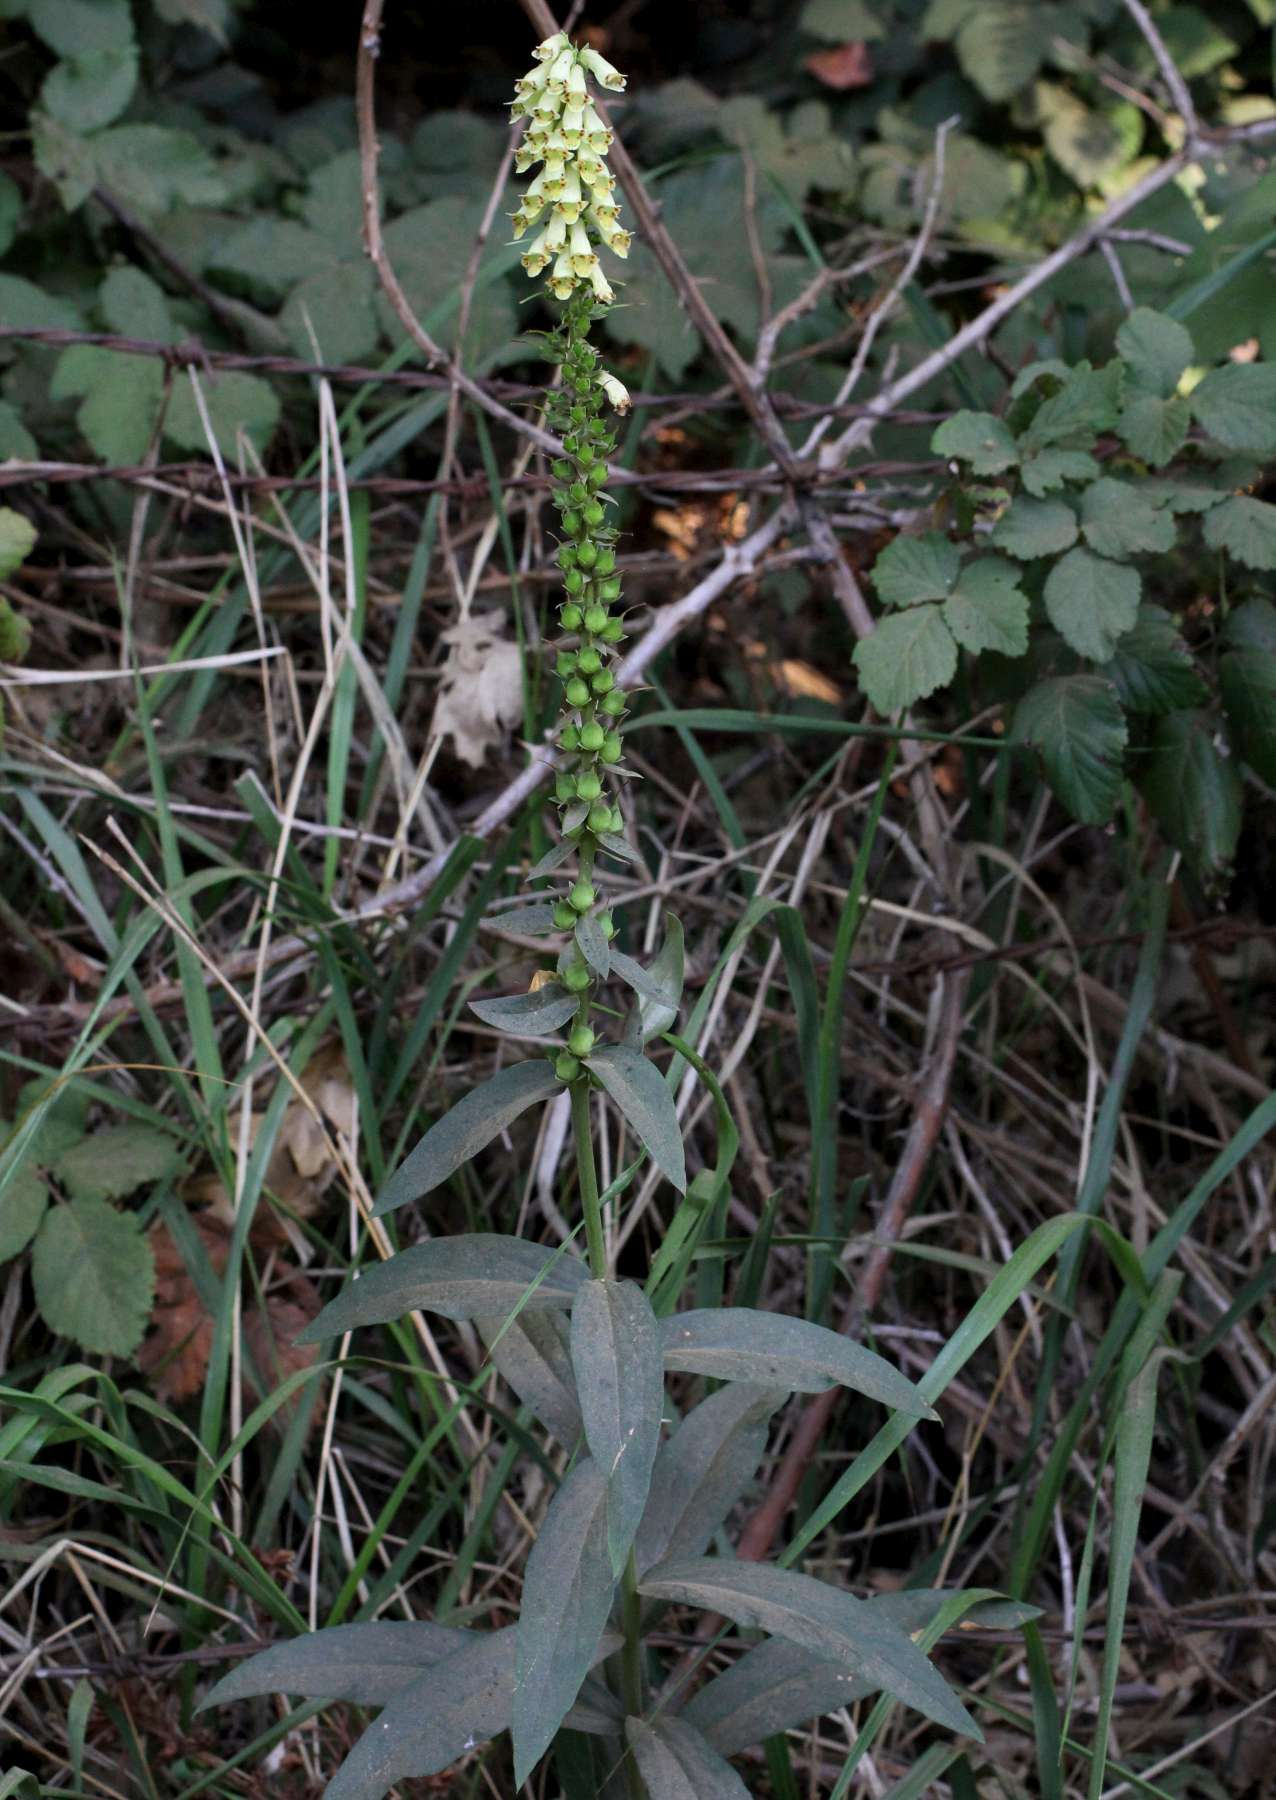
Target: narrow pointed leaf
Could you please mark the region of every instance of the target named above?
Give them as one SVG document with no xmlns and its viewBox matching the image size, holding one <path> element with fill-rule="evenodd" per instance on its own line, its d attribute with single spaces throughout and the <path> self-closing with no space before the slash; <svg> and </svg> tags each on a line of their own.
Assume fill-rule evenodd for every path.
<svg viewBox="0 0 1276 1800">
<path fill-rule="evenodd" d="M 611 953 L 609 941 L 605 935 L 597 918 L 592 915 L 584 915 L 577 922 L 575 928 L 575 938 L 582 955 L 589 966 L 603 980 L 609 975 L 611 964 Z"/>
<path fill-rule="evenodd" d="M 569 1327 L 565 1313 L 525 1309 L 512 1321 L 507 1314 L 477 1314 L 474 1321 L 489 1351 L 491 1361 L 505 1381 L 568 1451 L 575 1449 L 583 1430 L 571 1361 Z"/>
<path fill-rule="evenodd" d="M 387 1182 L 374 1211 L 379 1216 L 420 1197 L 438 1186 L 532 1105 L 559 1092 L 562 1087 L 549 1061 L 535 1059 L 508 1067 L 466 1095 L 436 1122 Z"/>
<path fill-rule="evenodd" d="M 527 880 L 533 880 L 543 877 L 555 871 L 576 852 L 577 846 L 572 840 L 564 839 L 551 847 L 528 872 Z"/>
<path fill-rule="evenodd" d="M 476 1633 L 422 1621 L 376 1621 L 339 1626 L 305 1634 L 271 1647 L 237 1665 L 216 1684 L 200 1704 L 198 1711 L 250 1697 L 277 1693 L 374 1706 L 384 1705 L 392 1695 L 419 1679 L 423 1671 L 475 1642 Z"/>
<path fill-rule="evenodd" d="M 564 1720 L 564 1727 L 592 1735 L 614 1737 L 622 1730 L 625 1716 L 623 1705 L 598 1676 L 586 1676 L 576 1701 Z"/>
<path fill-rule="evenodd" d="M 607 1549 L 607 1481 L 592 1458 L 579 1461 L 552 1500 L 527 1561 L 517 1640 L 516 1675 L 511 1718 L 517 1786 L 521 1786 L 543 1755 L 579 1693 L 584 1676 L 593 1663 L 612 1602 L 615 1585 Z"/>
<path fill-rule="evenodd" d="M 733 1382 L 691 1409 L 668 1442 L 661 1448 L 653 1472 L 650 1497 L 635 1543 L 636 1564 L 640 1573 L 658 1562 L 702 1554 L 752 1482 L 766 1445 L 768 1422 L 788 1391 Z"/>
<path fill-rule="evenodd" d="M 489 915 L 484 922 L 499 929 L 527 936 L 541 936 L 548 935 L 558 930 L 553 917 L 554 906 L 548 902 L 536 902 Z"/>
<path fill-rule="evenodd" d="M 748 1800 L 749 1792 L 738 1775 L 696 1729 L 681 1718 L 659 1715 L 650 1724 L 632 1716 L 625 1721 L 626 1736 L 651 1800 Z"/>
<path fill-rule="evenodd" d="M 655 1006 L 676 1016 L 678 996 L 654 974 L 628 955 L 613 950 L 611 954 L 611 971 L 618 976 L 642 998 L 647 1000 Z"/>
<path fill-rule="evenodd" d="M 645 1043 L 667 1030 L 676 1020 L 685 980 L 684 934 L 680 921 L 672 914 L 666 914 L 665 935 L 661 948 L 648 967 L 647 974 L 673 1001 L 663 1000 L 659 1001 L 640 995 L 637 1017 L 638 1035 L 641 1043 Z"/>
<path fill-rule="evenodd" d="M 600 848 L 618 861 L 634 864 L 641 870 L 644 866 L 643 858 L 640 851 L 625 838 L 617 833 L 603 832 L 599 837 Z"/>
<path fill-rule="evenodd" d="M 587 1058 L 587 1067 L 595 1074 L 662 1172 L 679 1192 L 686 1191 L 686 1175 L 681 1132 L 671 1093 L 656 1068 L 639 1051 L 628 1045 L 609 1045 Z"/>
<path fill-rule="evenodd" d="M 519 1239 L 489 1233 L 430 1240 L 413 1246 L 364 1271 L 321 1311 L 296 1341 L 300 1343 L 319 1342 L 353 1328 L 390 1321 L 418 1308 L 458 1321 L 485 1314 L 570 1307 L 587 1272 L 576 1257 Z"/>
<path fill-rule="evenodd" d="M 571 1322 L 571 1356 L 586 1439 L 592 1458 L 608 1480 L 607 1539 L 613 1574 L 619 1577 L 646 1507 L 659 1438 L 663 1399 L 663 1368 L 659 1326 L 646 1296 L 634 1283 L 590 1280 L 581 1285 L 573 1306 Z"/>
<path fill-rule="evenodd" d="M 641 1580 L 638 1591 L 651 1598 L 679 1601 L 727 1616 L 742 1626 L 781 1635 L 871 1681 L 874 1686 L 948 1728 L 980 1739 L 977 1726 L 943 1679 L 905 1631 L 874 1614 L 869 1604 L 805 1575 L 771 1565 L 746 1564 L 711 1558 L 690 1558 L 658 1565 Z"/>
<path fill-rule="evenodd" d="M 798 1318 L 747 1308 L 701 1309 L 674 1315 L 661 1322 L 666 1369 L 816 1394 L 838 1383 L 903 1412 L 920 1417 L 936 1417 L 915 1386 L 890 1363 L 841 1334 Z"/>
<path fill-rule="evenodd" d="M 561 1029 L 578 1009 L 579 999 L 554 982 L 532 991 L 515 995 L 469 1002 L 470 1008 L 481 1020 L 499 1030 L 535 1036 L 548 1035 Z"/>
</svg>

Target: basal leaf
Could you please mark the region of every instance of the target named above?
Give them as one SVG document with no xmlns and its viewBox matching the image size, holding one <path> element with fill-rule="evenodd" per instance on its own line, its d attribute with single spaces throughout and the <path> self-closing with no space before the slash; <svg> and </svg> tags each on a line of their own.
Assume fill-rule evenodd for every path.
<svg viewBox="0 0 1276 1800">
<path fill-rule="evenodd" d="M 1126 402 L 1116 424 L 1116 432 L 1132 453 L 1153 467 L 1162 467 L 1174 457 L 1186 442 L 1191 422 L 1191 410 L 1187 400 L 1177 394 L 1164 398 L 1137 390 Z"/>
<path fill-rule="evenodd" d="M 1131 384 L 1147 394 L 1164 398 L 1173 395 L 1182 376 L 1194 359 L 1195 353 L 1190 333 L 1182 323 L 1148 307 L 1138 307 L 1122 324 L 1116 333 L 1116 350 L 1125 364 Z"/>
<path fill-rule="evenodd" d="M 878 556 L 872 572 L 873 583 L 883 603 L 890 606 L 908 607 L 924 602 L 946 598 L 956 584 L 962 559 L 958 550 L 943 534 L 931 532 L 918 537 L 899 535 Z"/>
<path fill-rule="evenodd" d="M 607 1539 L 613 1575 L 620 1576 L 646 1506 L 659 1439 L 663 1402 L 663 1368 L 659 1327 L 645 1294 L 632 1282 L 591 1280 L 580 1285 L 571 1315 L 571 1358 L 585 1435 L 591 1457 L 608 1480 Z"/>
<path fill-rule="evenodd" d="M 1103 665 L 1102 672 L 1113 684 L 1122 703 L 1130 711 L 1157 714 L 1200 705 L 1208 696 L 1208 689 L 1197 672 L 1192 656 L 1177 631 L 1170 615 L 1159 607 L 1142 605 L 1135 626 L 1120 639 L 1114 659 Z"/>
<path fill-rule="evenodd" d="M 879 620 L 871 635 L 858 641 L 852 658 L 869 699 L 878 712 L 888 717 L 951 682 L 957 667 L 957 646 L 937 606 L 924 606 L 888 615 Z"/>
<path fill-rule="evenodd" d="M 767 1389 L 733 1381 L 690 1410 L 656 1458 L 648 1504 L 634 1546 L 639 1573 L 662 1561 L 702 1554 L 752 1481 L 765 1448 L 769 1420 L 786 1396 L 787 1388 Z"/>
<path fill-rule="evenodd" d="M 651 1800 L 748 1800 L 749 1792 L 738 1775 L 691 1724 L 681 1718 L 659 1713 L 650 1723 L 630 1716 L 625 1722 L 626 1737 Z"/>
<path fill-rule="evenodd" d="M 1242 784 L 1236 758 L 1222 741 L 1218 721 L 1206 712 L 1179 711 L 1157 720 L 1139 771 L 1139 784 L 1149 807 L 1170 842 L 1181 851 L 1190 868 L 1208 889 L 1221 885 L 1230 870 L 1241 826 Z"/>
<path fill-rule="evenodd" d="M 1264 781 L 1276 786 L 1276 654 L 1269 650 L 1251 648 L 1226 652 L 1219 661 L 1219 675 L 1223 701 L 1237 738 L 1241 756 Z"/>
<path fill-rule="evenodd" d="M 934 454 L 967 462 L 975 475 L 985 476 L 1000 473 L 1018 462 L 1018 451 L 1013 437 L 1005 421 L 993 414 L 961 410 L 941 424 L 932 435 L 931 448 Z"/>
<path fill-rule="evenodd" d="M 1190 394 L 1190 406 L 1197 420 L 1210 437 L 1228 449 L 1268 456 L 1276 452 L 1276 363 L 1242 364 L 1230 363 L 1207 374 Z"/>
<path fill-rule="evenodd" d="M 1146 499 L 1176 515 L 1202 513 L 1226 499 L 1231 485 L 1223 476 L 1222 471 L 1211 468 L 1198 474 L 1194 472 L 1146 479 L 1139 485 Z"/>
<path fill-rule="evenodd" d="M 112 126 L 92 137 L 91 144 L 99 182 L 110 189 L 129 206 L 146 215 L 161 214 L 180 204 L 192 206 L 219 206 L 227 197 L 226 184 L 208 149 L 194 133 L 149 123 L 131 123 Z"/>
<path fill-rule="evenodd" d="M 1110 661 L 1120 637 L 1135 625 L 1142 585 L 1137 570 L 1076 547 L 1065 554 L 1050 572 L 1044 587 L 1044 602 L 1050 621 L 1073 650 L 1096 663 Z"/>
<path fill-rule="evenodd" d="M 1048 19 L 1057 9 L 1048 5 L 1015 4 L 1013 0 L 986 0 L 969 12 L 956 34 L 956 47 L 963 73 L 987 100 L 997 102 L 1011 99 L 1034 78 L 1047 51 L 1051 34 Z"/>
<path fill-rule="evenodd" d="M 93 450 L 102 459 L 118 466 L 140 463 L 151 444 L 165 387 L 162 365 L 154 359 L 125 355 L 92 345 L 72 345 L 59 357 L 50 386 L 50 395 L 56 399 L 78 394 L 84 396 L 76 415 L 78 427 Z"/>
<path fill-rule="evenodd" d="M 438 1120 L 390 1178 L 377 1202 L 376 1213 L 382 1215 L 436 1188 L 532 1105 L 562 1090 L 550 1062 L 538 1059 L 511 1066 L 469 1092 Z"/>
<path fill-rule="evenodd" d="M 548 983 L 530 992 L 492 999 L 470 1001 L 470 1008 L 481 1020 L 501 1031 L 536 1036 L 548 1035 L 560 1030 L 579 1008 L 579 997 L 564 990 L 556 983 Z"/>
<path fill-rule="evenodd" d="M 48 1209 L 35 1237 L 32 1270 L 36 1301 L 48 1328 L 96 1354 L 128 1357 L 134 1352 L 145 1330 L 154 1291 L 154 1256 L 136 1216 L 119 1212 L 98 1198 L 83 1198 Z"/>
<path fill-rule="evenodd" d="M 366 261 L 334 262 L 304 278 L 291 292 L 280 316 L 282 325 L 297 356 L 312 360 L 318 347 L 318 360 L 334 363 L 358 364 L 373 356 L 379 340 L 379 328 L 375 300 L 377 289 L 375 273 Z"/>
<path fill-rule="evenodd" d="M 169 1134 L 140 1123 L 132 1122 L 97 1130 L 65 1152 L 52 1167 L 56 1178 L 73 1196 L 112 1200 L 129 1194 L 145 1184 L 158 1182 L 172 1175 L 181 1163 L 181 1149 L 177 1140 Z"/>
<path fill-rule="evenodd" d="M 596 1051 L 587 1060 L 587 1067 L 600 1081 L 658 1167 L 680 1193 L 686 1191 L 686 1175 L 681 1130 L 670 1091 L 654 1065 L 640 1051 L 628 1045 L 613 1044 Z"/>
<path fill-rule="evenodd" d="M 515 1393 L 569 1452 L 575 1450 L 583 1431 L 570 1350 L 570 1325 L 564 1311 L 524 1309 L 512 1320 L 508 1314 L 476 1314 L 473 1318 L 495 1368 Z"/>
<path fill-rule="evenodd" d="M 727 1616 L 743 1627 L 783 1636 L 839 1664 L 946 1728 L 980 1739 L 978 1728 L 948 1686 L 907 1633 L 874 1614 L 869 1604 L 808 1576 L 776 1566 L 693 1557 L 659 1565 L 642 1578 L 638 1591 L 650 1598 L 678 1601 Z"/>
<path fill-rule="evenodd" d="M 1084 491 L 1081 506 L 1081 529 L 1091 549 L 1104 557 L 1121 558 L 1145 552 L 1163 552 L 1172 548 L 1176 540 L 1176 530 L 1172 516 L 1143 497 L 1136 485 L 1105 477 L 1095 482 Z"/>
<path fill-rule="evenodd" d="M 418 1680 L 422 1672 L 474 1642 L 489 1642 L 472 1632 L 423 1621 L 374 1621 L 337 1626 L 304 1634 L 273 1646 L 235 1665 L 199 1703 L 198 1711 L 250 1697 L 277 1693 L 381 1707 L 394 1694 Z"/>
<path fill-rule="evenodd" d="M 1078 531 L 1075 513 L 1066 503 L 1021 497 L 1015 500 L 996 522 L 990 540 L 994 547 L 1020 560 L 1028 560 L 1061 554 L 1075 543 Z"/>
<path fill-rule="evenodd" d="M 1050 786 L 1067 810 L 1082 823 L 1099 824 L 1112 818 L 1120 793 L 1123 754 L 1129 734 L 1113 683 L 1097 674 L 1059 677 L 1035 684 L 1021 699 L 1014 715 L 1012 741 L 1031 746 L 1041 758 Z"/>
<path fill-rule="evenodd" d="M 610 972 L 612 954 L 609 941 L 604 932 L 597 916 L 587 913 L 578 919 L 574 931 L 576 942 L 587 964 L 601 979 L 606 979 Z"/>
<path fill-rule="evenodd" d="M 665 1368 L 800 1392 L 821 1392 L 837 1383 L 909 1415 L 930 1418 L 937 1416 L 908 1379 L 884 1359 L 840 1333 L 796 1317 L 748 1308 L 698 1309 L 673 1315 L 661 1321 Z"/>
<path fill-rule="evenodd" d="M 356 1327 L 392 1321 L 417 1308 L 459 1321 L 490 1313 L 505 1317 L 515 1311 L 569 1308 L 586 1273 L 578 1258 L 516 1238 L 487 1233 L 432 1239 L 412 1246 L 367 1269 L 339 1293 L 300 1334 L 297 1343 L 319 1342 Z"/>
<path fill-rule="evenodd" d="M 109 270 L 98 291 L 98 304 L 109 328 L 121 335 L 139 337 L 160 343 L 173 343 L 177 336 L 166 296 L 158 284 L 142 271 L 130 265 Z"/>
<path fill-rule="evenodd" d="M 521 1786 L 549 1745 L 571 1707 L 594 1660 L 612 1602 L 615 1587 L 607 1544 L 607 1479 L 592 1458 L 582 1458 L 566 1477 L 550 1504 L 527 1561 L 517 1636 L 516 1675 L 511 1720 L 515 1765 L 515 1786 Z"/>
<path fill-rule="evenodd" d="M 988 556 L 964 565 L 956 590 L 942 606 L 943 617 L 956 642 L 973 654 L 990 649 L 1011 657 L 1024 655 L 1028 647 L 1029 601 L 1018 585 L 1020 570 L 1002 558 Z"/>
<path fill-rule="evenodd" d="M 1226 500 L 1205 515 L 1202 529 L 1205 542 L 1213 548 L 1221 548 L 1248 568 L 1264 571 L 1276 569 L 1276 505 L 1245 495 L 1237 495 Z"/>
</svg>

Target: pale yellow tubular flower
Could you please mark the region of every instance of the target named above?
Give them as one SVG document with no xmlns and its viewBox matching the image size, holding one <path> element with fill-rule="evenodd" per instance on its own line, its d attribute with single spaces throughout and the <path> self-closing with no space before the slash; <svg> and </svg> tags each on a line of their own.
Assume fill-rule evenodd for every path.
<svg viewBox="0 0 1276 1800">
<path fill-rule="evenodd" d="M 578 280 L 567 253 L 561 253 L 556 260 L 550 278 L 550 286 L 555 298 L 562 300 L 569 298 L 577 285 Z"/>
<path fill-rule="evenodd" d="M 597 299 L 604 304 L 609 304 L 615 299 L 614 292 L 610 286 L 596 258 L 593 266 L 589 271 L 589 280 Z"/>
<path fill-rule="evenodd" d="M 532 52 L 534 59 L 539 62 L 545 62 L 557 56 L 563 49 L 568 47 L 569 43 L 565 33 L 559 31 L 540 43 Z"/>
<path fill-rule="evenodd" d="M 631 397 L 625 384 L 613 374 L 607 371 L 603 371 L 596 377 L 611 407 L 619 414 L 627 413 L 631 405 Z"/>
<path fill-rule="evenodd" d="M 573 269 L 578 278 L 588 278 L 598 263 L 598 258 L 590 242 L 588 232 L 582 221 L 572 225 L 569 243 L 570 256 Z"/>
<path fill-rule="evenodd" d="M 568 147 L 574 150 L 580 146 L 583 134 L 584 107 L 569 105 L 564 109 L 561 119 L 560 128 L 561 134 Z"/>
<path fill-rule="evenodd" d="M 556 253 L 564 248 L 567 243 L 568 235 L 567 223 L 559 211 L 554 209 L 543 234 L 546 249 Z"/>
<path fill-rule="evenodd" d="M 579 218 L 583 209 L 583 200 L 579 178 L 574 165 L 567 165 L 560 188 L 554 197 L 563 216 L 568 224 L 574 224 Z"/>
<path fill-rule="evenodd" d="M 561 95 L 565 89 L 571 72 L 577 66 L 574 52 L 568 46 L 557 56 L 549 66 L 547 87 Z"/>
<path fill-rule="evenodd" d="M 579 53 L 580 61 L 588 72 L 607 90 L 619 92 L 624 90 L 626 85 L 626 77 L 591 47 L 585 47 Z"/>
<path fill-rule="evenodd" d="M 587 89 L 585 72 L 578 60 L 573 65 L 566 79 L 566 86 L 568 94 L 583 102 L 586 95 Z"/>
</svg>

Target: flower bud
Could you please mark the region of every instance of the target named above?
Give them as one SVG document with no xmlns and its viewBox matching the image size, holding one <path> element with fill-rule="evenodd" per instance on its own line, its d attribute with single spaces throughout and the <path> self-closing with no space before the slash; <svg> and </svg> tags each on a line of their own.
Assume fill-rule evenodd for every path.
<svg viewBox="0 0 1276 1800">
<path fill-rule="evenodd" d="M 557 1056 L 554 1065 L 555 1073 L 559 1079 L 565 1083 L 569 1083 L 578 1078 L 581 1073 L 582 1066 L 579 1060 L 573 1055 L 567 1052 L 563 1052 Z"/>
<path fill-rule="evenodd" d="M 592 754 L 601 750 L 605 740 L 606 734 L 602 726 L 596 721 L 589 721 L 579 728 L 578 743 L 581 750 Z"/>
<path fill-rule="evenodd" d="M 568 896 L 570 907 L 578 914 L 586 913 L 595 905 L 596 895 L 592 882 L 582 879 L 574 884 Z"/>
<path fill-rule="evenodd" d="M 618 805 L 613 805 L 610 810 L 610 830 L 615 833 L 623 833 L 624 825 L 624 819 L 622 811 Z"/>
<path fill-rule="evenodd" d="M 584 68 L 605 89 L 618 92 L 623 91 L 626 85 L 626 77 L 596 51 L 591 47 L 584 47 L 579 53 L 579 59 Z"/>
<path fill-rule="evenodd" d="M 589 1055 L 595 1042 L 595 1033 L 588 1025 L 576 1025 L 570 1033 L 568 1040 L 569 1050 L 574 1057 L 583 1057 Z"/>
<path fill-rule="evenodd" d="M 606 736 L 602 745 L 598 752 L 601 761 L 610 766 L 619 763 L 623 755 L 623 747 L 621 738 L 617 732 L 610 732 Z M 581 778 L 577 779 L 577 791 L 581 798 L 590 798 L 581 791 Z"/>
<path fill-rule="evenodd" d="M 609 941 L 615 938 L 618 929 L 609 910 L 600 914 L 598 922 L 605 938 Z"/>
<path fill-rule="evenodd" d="M 604 371 L 597 377 L 608 402 L 618 413 L 624 414 L 629 410 L 631 403 L 630 395 L 626 386 L 614 375 Z"/>
<path fill-rule="evenodd" d="M 573 678 L 566 683 L 565 696 L 569 705 L 576 708 L 586 705 L 590 698 L 590 689 L 584 680 L 577 678 Z"/>
</svg>

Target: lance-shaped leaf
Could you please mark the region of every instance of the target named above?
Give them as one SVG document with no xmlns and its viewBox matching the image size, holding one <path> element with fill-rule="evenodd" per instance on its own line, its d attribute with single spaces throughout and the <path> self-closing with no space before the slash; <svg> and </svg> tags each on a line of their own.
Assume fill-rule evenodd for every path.
<svg viewBox="0 0 1276 1800">
<path fill-rule="evenodd" d="M 327 1305 L 295 1341 L 319 1342 L 350 1329 L 394 1320 L 415 1309 L 431 1311 L 456 1321 L 485 1314 L 570 1307 L 587 1272 L 576 1257 L 522 1240 L 495 1234 L 475 1234 L 430 1240 L 401 1251 L 383 1263 L 368 1268 Z"/>
<path fill-rule="evenodd" d="M 604 832 L 599 835 L 599 845 L 601 849 L 618 861 L 634 864 L 641 870 L 645 867 L 641 852 L 622 835 L 614 833 Z"/>
<path fill-rule="evenodd" d="M 544 1753 L 578 1695 L 586 1671 L 592 1666 L 612 1602 L 615 1585 L 607 1548 L 607 1481 L 593 1459 L 583 1458 L 572 1470 L 552 1500 L 527 1561 L 517 1639 L 516 1675 L 511 1718 L 515 1763 L 515 1786 L 521 1786 Z"/>
<path fill-rule="evenodd" d="M 423 1671 L 478 1640 L 476 1633 L 423 1621 L 375 1621 L 339 1626 L 304 1634 L 271 1647 L 237 1665 L 216 1684 L 200 1704 L 199 1711 L 249 1697 L 279 1693 L 372 1706 L 383 1706 L 394 1694 L 419 1679 Z"/>
<path fill-rule="evenodd" d="M 551 847 L 528 872 L 527 880 L 533 880 L 545 876 L 553 872 L 569 859 L 577 851 L 577 845 L 569 839 L 564 839 Z"/>
<path fill-rule="evenodd" d="M 680 1716 L 697 1727 L 721 1754 L 730 1755 L 814 1717 L 846 1706 L 875 1692 L 874 1681 L 778 1636 L 761 1642 L 694 1695 Z M 925 1628 L 950 1596 L 945 1590 L 907 1590 L 875 1597 L 865 1603 L 874 1616 L 909 1634 Z M 972 1593 L 967 1622 L 1009 1629 L 1039 1615 L 1039 1609 L 1013 1602 L 980 1600 L 978 1591 Z"/>
<path fill-rule="evenodd" d="M 667 1030 L 676 1020 L 685 978 L 684 936 L 680 921 L 672 914 L 666 914 L 665 936 L 661 948 L 648 967 L 647 975 L 661 990 L 666 997 L 659 1000 L 640 994 L 636 1012 L 630 1021 L 625 1040 L 644 1044 Z"/>
<path fill-rule="evenodd" d="M 755 1473 L 765 1447 L 769 1419 L 785 1398 L 787 1390 L 732 1383 L 691 1409 L 669 1441 L 660 1450 L 653 1472 L 650 1497 L 635 1543 L 636 1567 L 641 1572 L 662 1561 L 701 1555 L 746 1490 Z"/>
<path fill-rule="evenodd" d="M 622 1729 L 625 1715 L 623 1705 L 602 1680 L 595 1676 L 586 1676 L 576 1700 L 563 1723 L 566 1728 L 597 1736 L 616 1737 Z M 617 1636 L 617 1648 L 621 1641 Z"/>
<path fill-rule="evenodd" d="M 658 975 L 646 969 L 634 959 L 623 953 L 612 950 L 611 955 L 611 971 L 623 980 L 637 994 L 663 1010 L 676 1015 L 678 996 L 671 988 L 663 983 Z"/>
<path fill-rule="evenodd" d="M 488 915 L 484 923 L 499 929 L 526 936 L 547 936 L 559 929 L 554 922 L 554 906 L 548 902 L 536 902 Z"/>
<path fill-rule="evenodd" d="M 536 1036 L 548 1035 L 559 1030 L 578 1010 L 579 998 L 551 982 L 533 991 L 505 997 L 471 1001 L 470 1008 L 481 1020 L 501 1031 Z"/>
<path fill-rule="evenodd" d="M 980 1739 L 977 1726 L 942 1678 L 906 1632 L 875 1614 L 870 1605 L 808 1576 L 772 1565 L 746 1564 L 711 1558 L 690 1558 L 658 1565 L 641 1580 L 638 1591 L 650 1598 L 679 1601 L 727 1616 L 742 1626 L 784 1637 L 872 1681 L 873 1685 L 949 1729 Z"/>
<path fill-rule="evenodd" d="M 380 1216 L 433 1190 L 531 1106 L 559 1092 L 562 1086 L 549 1061 L 534 1060 L 512 1065 L 468 1093 L 432 1127 L 387 1182 L 374 1211 Z"/>
<path fill-rule="evenodd" d="M 657 1165 L 680 1193 L 686 1191 L 686 1175 L 681 1132 L 671 1093 L 656 1068 L 636 1049 L 627 1045 L 608 1045 L 587 1058 L 587 1067 L 597 1077 Z"/>
<path fill-rule="evenodd" d="M 564 1312 L 524 1310 L 514 1320 L 503 1314 L 475 1314 L 475 1323 L 488 1348 L 492 1363 L 514 1392 L 569 1451 L 575 1448 L 583 1429 L 571 1361 L 569 1325 Z"/>
<path fill-rule="evenodd" d="M 597 917 L 589 913 L 579 918 L 575 927 L 575 938 L 582 955 L 589 966 L 601 979 L 606 979 L 610 971 L 612 955 L 609 942 Z"/>
<path fill-rule="evenodd" d="M 659 1326 L 646 1296 L 634 1283 L 591 1280 L 581 1285 L 572 1308 L 571 1355 L 584 1429 L 591 1456 L 608 1480 L 607 1539 L 613 1573 L 619 1577 L 646 1507 L 659 1438 L 663 1399 L 663 1368 Z"/>
<path fill-rule="evenodd" d="M 927 1418 L 937 1417 L 913 1384 L 890 1363 L 839 1333 L 798 1318 L 747 1308 L 700 1309 L 673 1315 L 661 1321 L 666 1369 L 814 1394 L 839 1383 L 904 1413 Z"/>
<path fill-rule="evenodd" d="M 740 1778 L 696 1728 L 680 1718 L 661 1715 L 649 1723 L 632 1716 L 625 1721 L 626 1737 L 651 1800 L 748 1800 L 748 1790 Z"/>
</svg>

